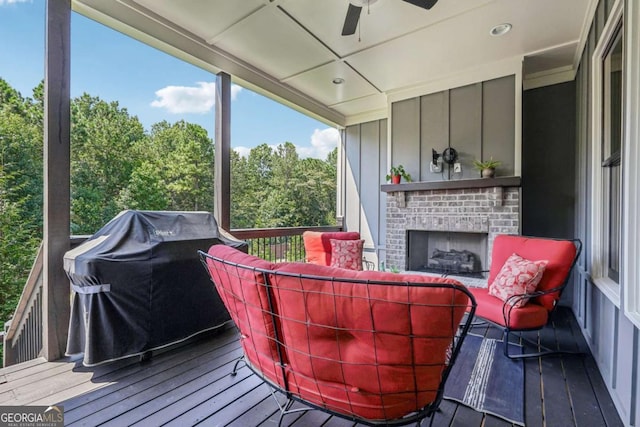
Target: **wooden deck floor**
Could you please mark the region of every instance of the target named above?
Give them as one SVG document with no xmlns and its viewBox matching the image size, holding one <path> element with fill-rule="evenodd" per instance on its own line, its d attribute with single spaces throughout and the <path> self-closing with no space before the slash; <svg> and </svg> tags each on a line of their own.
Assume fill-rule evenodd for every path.
<svg viewBox="0 0 640 427">
<path fill-rule="evenodd" d="M 228 375 L 241 352 L 235 329 L 228 329 L 223 332 L 198 339 L 186 345 L 156 353 L 151 360 L 141 363 L 135 358 L 93 368 L 82 367 L 78 361 L 66 360 L 49 362 L 39 359 L 0 370 L 0 405 L 64 405 L 65 425 L 150 426 L 230 425 L 235 426 L 276 426 L 278 421 L 277 407 L 266 386 L 244 366 L 235 378 Z M 589 353 L 585 356 L 556 356 L 525 361 L 526 427 L 548 426 L 574 426 L 585 427 L 622 425 L 592 357 Z M 434 421 L 434 426 L 461 426 L 507 427 L 512 425 L 499 419 L 445 400 Z M 553 329 L 549 328 L 540 338 L 546 343 L 558 342 L 561 347 L 586 350 L 586 346 L 571 312 L 561 308 L 556 314 Z M 286 416 L 283 425 L 304 426 L 354 426 L 351 422 L 316 411 Z M 500 336 L 494 328 L 475 328 L 474 333 L 484 333 L 489 336 Z"/>
</svg>

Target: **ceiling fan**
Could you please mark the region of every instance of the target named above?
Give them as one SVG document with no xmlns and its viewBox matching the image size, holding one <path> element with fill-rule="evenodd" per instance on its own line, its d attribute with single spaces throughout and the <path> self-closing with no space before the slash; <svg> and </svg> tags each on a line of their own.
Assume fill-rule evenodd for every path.
<svg viewBox="0 0 640 427">
<path fill-rule="evenodd" d="M 362 8 L 365 6 L 369 6 L 379 0 L 350 0 L 342 32 L 342 36 L 353 35 L 357 28 Z M 438 0 L 402 0 L 419 7 L 426 9 L 431 9 L 436 4 Z"/>
</svg>

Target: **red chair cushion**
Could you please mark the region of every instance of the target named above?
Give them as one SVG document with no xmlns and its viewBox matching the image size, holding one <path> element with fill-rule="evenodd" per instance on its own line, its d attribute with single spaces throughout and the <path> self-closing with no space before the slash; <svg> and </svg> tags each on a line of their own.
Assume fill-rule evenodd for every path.
<svg viewBox="0 0 640 427">
<path fill-rule="evenodd" d="M 207 258 L 206 263 L 213 282 L 241 335 L 241 343 L 248 362 L 264 373 L 265 377 L 276 384 L 284 386 L 282 370 L 277 364 L 278 358 L 277 342 L 275 336 L 274 324 L 269 312 L 268 296 L 263 273 L 256 271 L 232 266 Z M 207 251 L 211 255 L 238 264 L 268 270 L 273 269 L 273 264 L 256 257 L 246 254 L 226 245 L 214 245 Z"/>
<path fill-rule="evenodd" d="M 490 295 L 487 288 L 468 288 L 475 298 L 477 303 L 477 306 L 475 315 L 488 320 L 504 327 L 508 327 L 513 330 L 521 330 L 536 329 L 544 327 L 548 320 L 548 315 L 549 311 L 544 307 L 534 302 L 525 305 L 519 308 L 512 308 L 497 297 Z M 509 325 L 506 324 L 503 313 L 503 309 L 510 309 Z"/>
<path fill-rule="evenodd" d="M 359 240 L 361 235 L 357 232 L 323 232 L 305 231 L 303 234 L 303 239 L 307 262 L 320 265 L 327 266 L 331 265 L 331 239 L 340 240 Z"/>
<path fill-rule="evenodd" d="M 319 276 L 340 277 L 334 281 L 303 279 L 281 275 L 270 277 L 279 305 L 283 328 L 283 341 L 289 360 L 287 376 L 291 389 L 303 399 L 338 412 L 353 414 L 369 419 L 390 419 L 403 416 L 425 406 L 434 400 L 447 362 L 447 351 L 468 303 L 466 294 L 445 288 L 378 285 L 344 282 L 339 279 L 403 281 L 460 284 L 451 279 L 370 271 L 354 271 L 308 264 L 284 264 L 276 266 L 277 273 L 309 274 Z"/>
<path fill-rule="evenodd" d="M 524 258 L 532 261 L 539 260 L 549 260 L 542 278 L 537 286 L 537 290 L 548 290 L 562 285 L 570 271 L 576 254 L 576 246 L 570 241 L 507 235 L 499 235 L 494 240 L 489 278 L 487 283 L 492 283 L 509 257 L 514 253 Z M 560 296 L 559 291 L 535 298 L 536 302 L 548 310 L 552 310 Z"/>
</svg>

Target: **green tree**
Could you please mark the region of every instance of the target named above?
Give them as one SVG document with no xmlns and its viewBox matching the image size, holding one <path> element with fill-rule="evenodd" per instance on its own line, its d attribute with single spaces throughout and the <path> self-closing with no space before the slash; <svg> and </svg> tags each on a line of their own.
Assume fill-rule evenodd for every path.
<svg viewBox="0 0 640 427">
<path fill-rule="evenodd" d="M 20 190 L 20 188 L 8 187 L 8 183 L 12 180 L 10 176 L 6 175 L 0 165 L 0 321 L 6 321 L 12 316 L 33 263 L 40 238 L 33 230 L 30 224 L 24 218 L 24 203 L 20 200 L 15 201 L 16 195 L 14 190 Z"/>
<path fill-rule="evenodd" d="M 232 227 L 237 228 L 261 228 L 335 224 L 336 170 L 337 150 L 333 151 L 325 161 L 317 159 L 300 159 L 293 144 L 286 142 L 273 149 L 265 144 L 257 146 L 251 150 L 247 158 L 243 158 L 236 154 L 232 158 Z"/>
<path fill-rule="evenodd" d="M 250 172 L 248 159 L 239 155 L 234 149 L 231 152 L 231 224 L 232 228 L 251 228 L 255 222 L 256 214 L 259 207 L 259 203 L 254 196 L 255 188 L 252 184 L 253 177 Z"/>
<path fill-rule="evenodd" d="M 159 170 L 152 161 L 144 160 L 134 169 L 127 185 L 120 192 L 117 200 L 117 204 L 121 210 L 127 209 L 146 210 L 169 210 L 169 198 Z"/>
<path fill-rule="evenodd" d="M 294 197 L 299 201 L 298 208 L 298 212 L 300 219 L 305 221 L 306 225 L 325 225 L 335 223 L 336 193 L 336 171 L 335 164 L 329 160 L 325 161 L 313 158 L 308 158 L 302 160 L 297 166 L 297 175 L 305 178 L 297 180 L 294 189 L 293 187 Z"/>
<path fill-rule="evenodd" d="M 254 228 L 263 226 L 260 220 L 262 203 L 272 191 L 272 185 L 274 154 L 272 148 L 265 144 L 261 144 L 251 149 L 247 158 L 243 158 L 235 153 L 231 159 L 231 223 L 233 228 Z"/>
<path fill-rule="evenodd" d="M 23 220 L 36 234 L 41 232 L 42 218 L 42 124 L 37 119 L 39 105 L 28 98 L 24 99 L 20 94 L 10 88 L 4 81 L 0 78 L 0 166 L 3 170 L 5 184 L 5 188 L 11 188 L 11 192 L 5 194 L 10 202 L 20 202 L 16 205 L 20 212 Z"/>
<path fill-rule="evenodd" d="M 10 86 L 4 79 L 0 78 L 0 108 L 4 110 L 9 110 L 15 113 L 19 114 L 23 114 L 26 106 L 25 101 L 19 92 Z"/>
<path fill-rule="evenodd" d="M 143 126 L 135 116 L 131 117 L 125 108 L 120 108 L 117 102 L 108 103 L 84 93 L 81 97 L 73 99 L 71 105 L 72 122 L 71 137 L 71 179 L 72 201 L 72 232 L 76 234 L 92 234 L 117 214 L 120 210 L 117 201 L 123 185 L 128 182 L 135 166 L 138 161 L 133 154 L 132 145 L 146 137 Z"/>
<path fill-rule="evenodd" d="M 164 121 L 154 125 L 149 137 L 138 142 L 134 147 L 135 157 L 140 159 L 118 199 L 119 206 L 122 208 L 213 211 L 213 173 L 214 151 L 213 143 L 205 129 L 198 125 L 180 121 L 174 124 Z"/>
</svg>

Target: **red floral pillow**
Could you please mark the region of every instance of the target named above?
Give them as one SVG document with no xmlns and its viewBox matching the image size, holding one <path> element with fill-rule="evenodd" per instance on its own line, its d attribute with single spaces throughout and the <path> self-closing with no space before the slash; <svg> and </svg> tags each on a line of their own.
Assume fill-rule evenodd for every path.
<svg viewBox="0 0 640 427">
<path fill-rule="evenodd" d="M 344 240 L 330 239 L 331 249 L 331 267 L 336 267 L 354 270 L 362 270 L 362 257 L 364 240 Z"/>
<path fill-rule="evenodd" d="M 544 273 L 548 260 L 531 261 L 523 258 L 514 252 L 507 260 L 494 280 L 489 287 L 489 294 L 490 294 L 516 307 L 523 307 L 528 301 L 528 299 L 518 299 L 515 303 L 509 300 L 512 296 L 522 294 L 534 292 Z"/>
</svg>

